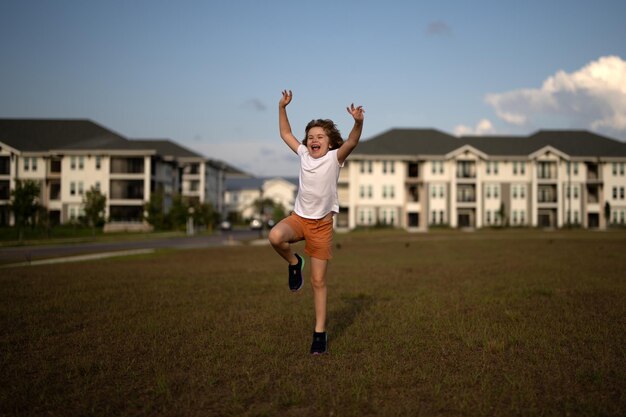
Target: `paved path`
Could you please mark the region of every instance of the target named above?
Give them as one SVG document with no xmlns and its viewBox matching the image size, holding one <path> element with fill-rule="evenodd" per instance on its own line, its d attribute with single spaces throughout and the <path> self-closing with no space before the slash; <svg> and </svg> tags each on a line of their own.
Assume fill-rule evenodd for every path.
<svg viewBox="0 0 626 417">
<path fill-rule="evenodd" d="M 164 249 L 168 248 L 179 249 L 184 249 L 210 247 L 232 244 L 259 238 L 259 231 L 238 230 L 237 231 L 219 232 L 209 236 L 199 236 L 146 239 L 137 240 L 66 244 L 9 247 L 0 249 L 0 264 L 7 264 L 29 262 L 45 259 L 70 257 L 89 254 L 95 254 L 146 249 Z"/>
</svg>

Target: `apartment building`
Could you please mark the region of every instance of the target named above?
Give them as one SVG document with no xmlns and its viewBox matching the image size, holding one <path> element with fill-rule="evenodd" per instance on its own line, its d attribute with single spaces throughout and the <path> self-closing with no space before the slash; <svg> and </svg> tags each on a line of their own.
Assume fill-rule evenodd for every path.
<svg viewBox="0 0 626 417">
<path fill-rule="evenodd" d="M 625 187 L 626 143 L 585 131 L 541 131 L 529 136 L 513 136 L 455 137 L 433 129 L 394 129 L 361 142 L 341 172 L 338 186 L 340 209 L 336 226 L 341 229 L 384 224 L 411 230 L 424 230 L 441 225 L 464 228 L 499 226 L 561 227 L 575 225 L 586 228 L 604 228 L 611 224 L 624 224 L 626 211 Z"/>
<path fill-rule="evenodd" d="M 13 224 L 9 208 L 10 192 L 15 186 L 15 181 L 30 179 L 38 182 L 41 186 L 40 203 L 47 209 L 51 222 L 60 224 L 71 222 L 83 214 L 83 196 L 92 186 L 101 191 L 107 198 L 105 216 L 111 222 L 124 223 L 143 223 L 144 204 L 149 201 L 152 193 L 159 191 L 163 193 L 166 211 L 175 193 L 180 193 L 187 198 L 221 207 L 224 175 L 231 167 L 218 161 L 210 160 L 169 140 L 131 140 L 98 124 L 88 120 L 6 119 L 0 119 L 0 225 Z"/>
<path fill-rule="evenodd" d="M 270 199 L 275 203 L 281 205 L 288 213 L 293 209 L 298 187 L 298 178 L 270 178 L 240 177 L 238 178 L 228 178 L 226 181 L 224 199 L 224 208 L 223 217 L 227 218 L 231 217 L 235 214 L 243 219 L 248 219 L 261 217 L 259 211 L 255 204 L 260 199 Z"/>
</svg>

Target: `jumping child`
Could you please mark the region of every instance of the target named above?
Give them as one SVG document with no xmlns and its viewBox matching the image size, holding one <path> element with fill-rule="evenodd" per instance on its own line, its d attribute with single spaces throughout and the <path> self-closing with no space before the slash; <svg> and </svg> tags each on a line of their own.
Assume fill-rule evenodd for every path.
<svg viewBox="0 0 626 417">
<path fill-rule="evenodd" d="M 306 127 L 304 140 L 300 143 L 293 134 L 287 115 L 286 108 L 292 99 L 292 92 L 285 89 L 279 102 L 279 125 L 281 138 L 300 158 L 299 188 L 292 214 L 278 223 L 269 233 L 269 241 L 278 254 L 289 263 L 289 286 L 292 291 L 298 291 L 303 285 L 302 271 L 305 259 L 292 251 L 291 244 L 302 240 L 306 242 L 304 252 L 310 256 L 311 281 L 313 289 L 316 322 L 310 354 L 322 354 L 327 352 L 326 315 L 327 294 L 326 277 L 328 260 L 332 259 L 333 215 L 339 212 L 337 185 L 340 169 L 349 155 L 357 146 L 362 132 L 364 113 L 362 106 L 350 105 L 347 109 L 354 119 L 354 125 L 345 143 L 333 120 L 323 119 L 312 120 Z"/>
</svg>

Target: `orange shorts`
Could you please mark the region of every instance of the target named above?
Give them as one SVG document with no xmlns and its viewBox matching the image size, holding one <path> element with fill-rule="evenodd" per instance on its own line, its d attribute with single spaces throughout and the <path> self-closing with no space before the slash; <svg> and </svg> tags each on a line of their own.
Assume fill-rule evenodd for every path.
<svg viewBox="0 0 626 417">
<path fill-rule="evenodd" d="M 295 240 L 289 243 L 294 243 L 305 239 L 305 253 L 312 257 L 323 260 L 332 260 L 333 221 L 333 215 L 331 213 L 321 219 L 307 219 L 293 213 L 290 216 L 282 220 L 281 223 L 286 223 L 293 231 L 295 235 Z"/>
</svg>

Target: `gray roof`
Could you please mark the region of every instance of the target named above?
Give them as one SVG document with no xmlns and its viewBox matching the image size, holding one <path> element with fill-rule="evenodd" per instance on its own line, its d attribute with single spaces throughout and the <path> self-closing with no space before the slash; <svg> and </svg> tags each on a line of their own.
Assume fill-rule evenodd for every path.
<svg viewBox="0 0 626 417">
<path fill-rule="evenodd" d="M 592 157 L 607 156 L 626 156 L 626 143 L 593 133 L 586 131 L 571 130 L 567 131 L 557 130 L 542 130 L 537 132 L 529 137 L 530 141 L 536 143 L 537 148 L 548 145 L 558 149 L 567 154 L 573 156 L 588 156 Z"/>
<path fill-rule="evenodd" d="M 131 143 L 124 137 L 89 120 L 45 119 L 0 119 L 0 141 L 20 151 L 43 152 L 55 149 L 56 150 L 125 149 L 133 148 Z"/>
<path fill-rule="evenodd" d="M 404 155 L 408 156 L 429 155 L 445 155 L 465 145 L 469 145 L 488 155 L 499 156 L 527 156 L 547 146 L 551 146 L 570 156 L 577 157 L 626 157 L 626 143 L 586 131 L 574 130 L 541 130 L 530 136 L 463 136 L 458 138 L 433 129 L 392 129 L 370 139 L 361 142 L 355 151 L 354 155 Z"/>
<path fill-rule="evenodd" d="M 377 155 L 381 154 L 394 155 L 444 155 L 463 145 L 461 141 L 455 137 L 434 129 L 392 129 L 368 140 L 361 141 L 356 149 L 354 153 L 362 155 Z"/>
<path fill-rule="evenodd" d="M 192 151 L 168 139 L 133 139 L 133 146 L 136 146 L 140 149 L 155 149 L 158 155 L 165 157 L 190 158 L 200 158 L 205 159 L 202 155 Z"/>
</svg>

